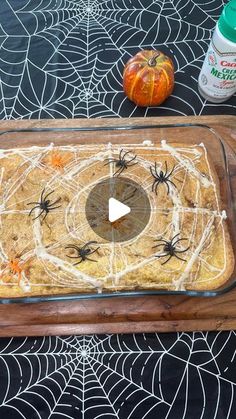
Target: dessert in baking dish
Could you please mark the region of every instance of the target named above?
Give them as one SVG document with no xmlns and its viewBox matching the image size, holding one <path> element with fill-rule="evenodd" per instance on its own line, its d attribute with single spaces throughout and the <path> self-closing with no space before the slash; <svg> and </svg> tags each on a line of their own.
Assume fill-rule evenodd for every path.
<svg viewBox="0 0 236 419">
<path fill-rule="evenodd" d="M 234 257 L 227 225 L 227 215 L 221 203 L 218 178 L 204 145 L 171 144 L 162 141 L 154 146 L 148 142 L 137 145 L 90 144 L 86 145 L 35 147 L 0 150 L 0 297 L 13 297 L 38 295 L 129 290 L 143 289 L 148 290 L 158 289 L 181 290 L 187 289 L 200 290 L 217 288 L 229 279 L 234 267 Z M 107 241 L 96 233 L 87 220 L 85 209 L 89 193 L 98 181 L 116 177 L 124 177 L 140 184 L 147 193 L 151 209 L 150 219 L 142 232 L 130 240 L 122 242 Z M 125 228 L 125 216 L 113 227 L 117 229 Z M 105 215 L 104 229 L 108 221 Z"/>
</svg>

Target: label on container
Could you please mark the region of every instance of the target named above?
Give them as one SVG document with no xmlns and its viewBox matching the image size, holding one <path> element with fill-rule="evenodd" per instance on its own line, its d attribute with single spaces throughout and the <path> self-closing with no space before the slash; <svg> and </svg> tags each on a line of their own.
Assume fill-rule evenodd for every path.
<svg viewBox="0 0 236 419">
<path fill-rule="evenodd" d="M 227 98 L 234 94 L 236 90 L 236 52 L 228 52 L 220 51 L 215 47 L 214 36 L 211 42 L 206 56 L 203 65 L 199 78 L 199 86 L 207 95 L 218 99 L 222 98 Z"/>
</svg>

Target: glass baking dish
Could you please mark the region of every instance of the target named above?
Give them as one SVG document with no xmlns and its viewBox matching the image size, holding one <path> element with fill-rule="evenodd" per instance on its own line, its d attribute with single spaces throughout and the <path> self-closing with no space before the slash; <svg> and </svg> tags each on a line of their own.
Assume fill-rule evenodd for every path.
<svg viewBox="0 0 236 419">
<path fill-rule="evenodd" d="M 36 146 L 46 146 L 53 142 L 55 146 L 108 143 L 117 144 L 125 144 L 129 145 L 136 144 L 158 144 L 161 139 L 165 139 L 168 143 L 181 142 L 189 145 L 199 144 L 203 142 L 213 163 L 219 179 L 222 207 L 227 213 L 227 223 L 233 248 L 235 255 L 236 243 L 236 219 L 235 215 L 236 171 L 236 157 L 234 152 L 231 148 L 220 136 L 215 130 L 205 125 L 200 124 L 148 125 L 142 126 L 135 125 L 119 126 L 98 126 L 71 128 L 46 128 L 24 129 L 5 131 L 0 131 L 0 149 L 6 149 Z M 0 303 L 27 303 L 49 301 L 56 301 L 120 297 L 152 295 L 180 295 L 213 297 L 227 292 L 235 287 L 236 281 L 236 270 L 234 267 L 234 272 L 225 284 L 219 288 L 212 290 L 206 289 L 200 290 L 187 290 L 181 291 L 160 289 L 146 291 L 142 290 L 99 293 L 95 292 L 83 294 L 79 293 L 75 294 L 32 296 L 0 299 Z"/>
</svg>

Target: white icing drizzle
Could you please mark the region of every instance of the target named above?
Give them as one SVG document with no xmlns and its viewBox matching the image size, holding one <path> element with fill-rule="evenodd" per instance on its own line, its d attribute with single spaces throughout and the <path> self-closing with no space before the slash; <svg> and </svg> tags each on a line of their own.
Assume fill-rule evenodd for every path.
<svg viewBox="0 0 236 419">
<path fill-rule="evenodd" d="M 166 140 L 162 140 L 161 143 L 163 149 L 169 151 L 169 152 L 181 165 L 183 167 L 190 173 L 194 175 L 200 181 L 203 186 L 207 188 L 211 186 L 212 186 L 212 182 L 209 181 L 203 174 L 198 171 L 190 160 L 185 157 L 181 156 L 181 155 L 177 149 L 167 144 Z"/>
<path fill-rule="evenodd" d="M 156 257 L 154 256 L 151 257 L 143 259 L 141 262 L 135 264 L 135 270 L 142 268 L 147 265 L 151 263 L 149 262 L 156 261 Z M 132 270 L 133 265 L 129 265 L 131 266 L 128 266 L 123 270 L 120 272 L 116 274 L 116 279 L 117 281 L 121 278 L 127 274 L 128 274 L 134 270 L 133 268 Z"/>
<path fill-rule="evenodd" d="M 93 162 L 104 161 L 104 159 L 108 157 L 108 154 L 103 152 L 99 152 L 95 155 L 93 157 L 85 158 L 76 165 L 75 166 L 69 173 L 65 175 L 65 181 L 66 179 L 70 180 L 74 178 L 73 177 L 83 170 L 83 169 L 88 167 L 89 164 L 91 166 L 92 161 Z"/>
<path fill-rule="evenodd" d="M 21 289 L 25 292 L 26 292 L 26 293 L 31 291 L 31 287 L 30 282 L 26 276 L 24 271 L 22 272 L 22 276 L 19 286 L 20 284 Z"/>
<path fill-rule="evenodd" d="M 2 262 L 7 262 L 8 260 L 8 258 L 2 246 L 2 243 L 0 243 L 0 257 Z"/>
<path fill-rule="evenodd" d="M 182 202 L 181 201 L 180 196 L 177 190 L 174 186 L 170 184 L 169 189 L 170 187 L 170 196 L 172 200 L 173 204 L 172 224 L 173 228 L 173 236 L 179 234 L 180 232 L 180 211 L 179 211 L 182 206 Z"/>
<path fill-rule="evenodd" d="M 97 288 L 101 286 L 101 282 L 90 276 L 85 274 L 84 272 L 81 272 L 72 265 L 68 263 L 53 255 L 49 254 L 43 245 L 42 240 L 41 227 L 39 217 L 34 221 L 33 225 L 35 241 L 36 248 L 35 252 L 38 258 L 49 262 L 55 266 L 62 269 L 63 271 L 68 273 L 72 276 L 82 281 L 87 282 Z"/>
<path fill-rule="evenodd" d="M 4 167 L 1 168 L 0 181 L 0 189 L 2 184 L 5 168 Z"/>
<path fill-rule="evenodd" d="M 212 216 L 209 220 L 202 234 L 200 241 L 191 256 L 186 265 L 185 269 L 183 273 L 178 279 L 173 281 L 174 284 L 177 290 L 185 290 L 184 283 L 187 280 L 191 270 L 203 247 L 205 243 L 206 239 L 208 239 L 211 232 L 212 227 L 214 220 L 214 215 L 212 215 Z M 223 217 L 220 219 L 223 219 L 224 215 L 223 213 Z"/>
<path fill-rule="evenodd" d="M 142 144 L 145 146 L 150 147 L 150 146 L 154 146 L 154 143 L 150 140 L 144 140 Z"/>
<path fill-rule="evenodd" d="M 223 220 L 226 220 L 227 218 L 227 214 L 225 210 L 223 210 L 221 214 Z"/>
<path fill-rule="evenodd" d="M 89 284 L 93 285 L 93 287 L 98 288 L 102 286 L 101 281 L 98 280 L 82 272 L 77 269 L 72 265 L 69 263 L 64 261 L 59 258 L 48 253 L 47 253 L 45 249 L 41 247 L 36 250 L 36 253 L 39 258 L 49 262 L 55 266 L 55 267 L 60 268 L 65 272 L 69 273 L 72 277 L 76 278 L 79 280 Z"/>
</svg>

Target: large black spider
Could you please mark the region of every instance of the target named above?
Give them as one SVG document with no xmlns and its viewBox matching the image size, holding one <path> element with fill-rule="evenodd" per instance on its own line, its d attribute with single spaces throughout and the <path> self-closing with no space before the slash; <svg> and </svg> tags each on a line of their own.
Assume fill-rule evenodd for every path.
<svg viewBox="0 0 236 419">
<path fill-rule="evenodd" d="M 160 183 L 165 183 L 167 187 L 167 194 L 169 194 L 169 184 L 167 183 L 171 183 L 175 188 L 176 186 L 173 181 L 172 181 L 169 179 L 172 174 L 174 170 L 175 166 L 173 166 L 172 170 L 168 173 L 167 163 L 165 160 L 165 172 L 164 172 L 161 170 L 158 174 L 157 169 L 157 165 L 156 161 L 155 164 L 154 169 L 151 165 L 150 167 L 150 171 L 153 177 L 154 177 L 154 181 L 152 187 L 152 192 L 156 191 L 155 192 L 157 195 L 157 188 Z"/>
<path fill-rule="evenodd" d="M 90 255 L 96 252 L 99 248 L 99 247 L 93 250 L 89 247 L 87 247 L 93 244 L 97 244 L 97 242 L 95 241 L 89 241 L 81 247 L 74 245 L 69 245 L 65 248 L 68 249 L 72 249 L 76 250 L 77 254 L 76 256 L 72 256 L 68 255 L 69 258 L 76 259 L 80 258 L 80 260 L 73 265 L 75 265 L 79 264 L 84 261 L 87 260 L 95 262 L 97 261 L 88 257 L 88 255 Z"/>
<path fill-rule="evenodd" d="M 118 159 L 114 158 L 111 158 L 105 159 L 109 161 L 105 164 L 105 166 L 111 164 L 111 163 L 115 163 L 115 165 L 118 169 L 113 175 L 114 177 L 117 173 L 117 177 L 126 169 L 131 166 L 136 165 L 138 162 L 131 163 L 136 159 L 137 156 L 136 155 L 132 158 L 130 160 L 126 160 L 125 157 L 126 156 L 130 153 L 132 152 L 128 151 L 125 151 L 122 149 L 121 148 Z M 123 156 L 122 154 L 123 152 Z"/>
<path fill-rule="evenodd" d="M 36 208 L 41 209 L 41 212 L 34 218 L 32 219 L 34 220 L 38 218 L 45 212 L 45 214 L 43 217 L 42 221 L 46 218 L 47 214 L 52 210 L 59 208 L 62 205 L 56 206 L 54 205 L 58 204 L 61 200 L 61 198 L 59 198 L 55 201 L 51 203 L 50 199 L 48 199 L 49 196 L 55 192 L 53 191 L 52 191 L 45 195 L 45 190 L 44 188 L 41 194 L 40 201 L 38 202 L 31 202 L 26 205 L 28 205 L 37 204 L 30 210 L 29 215 L 29 217 Z"/>
<path fill-rule="evenodd" d="M 186 252 L 189 248 L 188 246 L 186 249 L 180 250 L 176 249 L 176 244 L 181 241 L 186 240 L 188 239 L 184 238 L 177 238 L 180 234 L 181 233 L 177 233 L 170 241 L 163 239 L 158 239 L 154 241 L 156 241 L 163 242 L 152 247 L 154 248 L 158 247 L 163 246 L 163 250 L 165 253 L 158 255 L 154 256 L 159 258 L 169 256 L 166 261 L 163 262 L 162 265 L 166 264 L 172 257 L 174 257 L 178 258 L 178 259 L 186 262 L 186 260 L 178 256 L 177 253 L 182 253 Z"/>
</svg>

